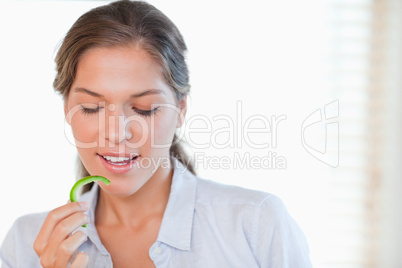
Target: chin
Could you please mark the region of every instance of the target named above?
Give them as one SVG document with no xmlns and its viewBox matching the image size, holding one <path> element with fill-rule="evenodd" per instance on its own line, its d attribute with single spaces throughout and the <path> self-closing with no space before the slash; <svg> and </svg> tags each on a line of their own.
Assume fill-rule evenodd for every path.
<svg viewBox="0 0 402 268">
<path fill-rule="evenodd" d="M 110 182 L 109 186 L 104 185 L 100 185 L 103 191 L 110 195 L 118 197 L 126 197 L 130 196 L 134 194 L 139 190 L 141 189 L 144 184 L 138 185 L 128 185 L 125 183 L 120 183 L 115 181 L 115 184 L 111 179 L 111 184 Z"/>
</svg>

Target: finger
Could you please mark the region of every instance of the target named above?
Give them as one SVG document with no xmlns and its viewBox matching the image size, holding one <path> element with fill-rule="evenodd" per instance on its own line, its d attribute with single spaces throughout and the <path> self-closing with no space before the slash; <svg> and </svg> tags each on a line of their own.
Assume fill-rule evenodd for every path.
<svg viewBox="0 0 402 268">
<path fill-rule="evenodd" d="M 63 241 L 67 239 L 72 232 L 81 226 L 89 223 L 89 217 L 82 212 L 77 212 L 60 221 L 55 228 L 48 241 L 48 244 L 46 248 L 46 254 L 50 254 L 52 256 L 56 256 L 59 248 Z"/>
<path fill-rule="evenodd" d="M 78 231 L 72 235 L 65 240 L 61 243 L 57 250 L 57 254 L 56 258 L 55 267 L 67 267 L 67 266 L 71 259 L 75 251 L 87 240 L 87 236 L 82 232 Z"/>
<path fill-rule="evenodd" d="M 43 251 L 46 246 L 49 239 L 56 225 L 62 220 L 72 214 L 79 211 L 84 211 L 88 210 L 88 202 L 72 202 L 74 203 L 67 204 L 55 209 L 48 214 L 43 224 L 35 241 L 34 246 L 35 251 L 39 254 Z"/>
<path fill-rule="evenodd" d="M 89 260 L 88 255 L 86 253 L 82 252 L 80 252 L 76 257 L 72 264 L 71 264 L 70 268 L 83 268 L 87 267 Z"/>
</svg>

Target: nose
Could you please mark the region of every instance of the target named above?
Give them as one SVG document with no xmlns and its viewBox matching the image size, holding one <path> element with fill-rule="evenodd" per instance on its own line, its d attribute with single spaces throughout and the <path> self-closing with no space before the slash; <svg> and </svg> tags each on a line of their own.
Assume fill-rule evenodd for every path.
<svg viewBox="0 0 402 268">
<path fill-rule="evenodd" d="M 113 112 L 115 113 L 109 115 L 107 119 L 107 122 L 108 126 L 106 129 L 106 139 L 113 143 L 117 144 L 120 143 L 125 140 L 129 140 L 132 138 L 132 134 L 129 127 L 127 125 L 128 121 L 126 120 L 126 116 L 121 112 Z"/>
</svg>

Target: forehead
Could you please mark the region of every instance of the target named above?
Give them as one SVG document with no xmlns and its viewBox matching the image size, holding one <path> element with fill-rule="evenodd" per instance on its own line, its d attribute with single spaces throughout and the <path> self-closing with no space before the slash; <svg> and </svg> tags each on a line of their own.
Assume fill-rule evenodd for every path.
<svg viewBox="0 0 402 268">
<path fill-rule="evenodd" d="M 114 70 L 132 75 L 135 73 L 150 73 L 154 75 L 162 75 L 162 68 L 148 52 L 136 46 L 130 46 L 128 47 L 103 47 L 88 49 L 80 58 L 77 68 L 77 75 L 80 70 L 99 72 L 107 71 L 113 73 Z"/>
<path fill-rule="evenodd" d="M 113 47 L 109 48 L 103 47 L 90 49 L 83 54 L 78 64 L 75 79 L 71 88 L 79 87 L 95 89 L 103 93 L 108 91 L 113 92 L 128 91 L 132 94 L 145 89 L 158 89 L 166 91 L 172 91 L 165 81 L 161 66 L 156 61 L 148 52 L 135 46 L 130 47 Z"/>
</svg>

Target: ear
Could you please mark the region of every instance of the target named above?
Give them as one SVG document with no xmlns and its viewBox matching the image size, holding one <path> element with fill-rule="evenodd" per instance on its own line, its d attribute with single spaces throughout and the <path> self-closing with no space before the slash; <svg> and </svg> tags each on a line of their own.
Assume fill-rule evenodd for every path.
<svg viewBox="0 0 402 268">
<path fill-rule="evenodd" d="M 65 119 L 67 123 L 71 126 L 71 115 L 69 114 L 67 102 L 66 100 L 64 103 L 64 109 Z"/>
<path fill-rule="evenodd" d="M 176 128 L 180 128 L 183 124 L 184 123 L 187 110 L 187 96 L 186 96 L 182 98 L 182 99 L 179 103 L 179 108 L 180 110 L 178 119 L 177 123 Z"/>
</svg>

